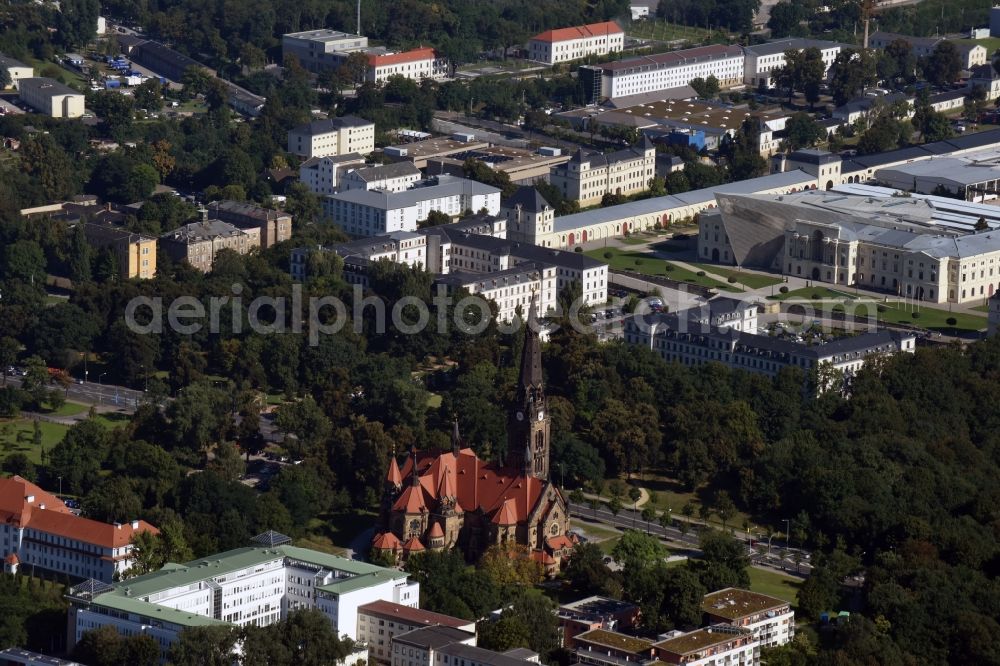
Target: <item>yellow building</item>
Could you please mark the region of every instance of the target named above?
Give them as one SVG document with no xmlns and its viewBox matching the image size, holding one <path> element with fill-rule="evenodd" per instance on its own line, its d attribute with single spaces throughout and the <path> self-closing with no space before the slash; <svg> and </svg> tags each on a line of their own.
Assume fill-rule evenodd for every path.
<svg viewBox="0 0 1000 666">
<path fill-rule="evenodd" d="M 88 242 L 97 249 L 109 247 L 118 260 L 120 277 L 124 279 L 138 278 L 143 279 L 154 278 L 156 271 L 157 239 L 129 231 L 120 227 L 102 224 L 84 223 L 85 234 Z"/>
<path fill-rule="evenodd" d="M 566 199 L 577 201 L 584 207 L 600 203 L 605 194 L 627 196 L 647 190 L 655 174 L 656 152 L 652 142 L 644 135 L 640 145 L 608 154 L 578 151 L 567 163 L 551 168 L 550 183 L 557 187 Z"/>
</svg>

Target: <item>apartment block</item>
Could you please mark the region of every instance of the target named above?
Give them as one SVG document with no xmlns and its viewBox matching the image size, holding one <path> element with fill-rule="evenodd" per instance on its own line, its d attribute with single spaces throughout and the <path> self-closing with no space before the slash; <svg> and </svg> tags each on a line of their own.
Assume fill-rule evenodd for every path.
<svg viewBox="0 0 1000 666">
<path fill-rule="evenodd" d="M 54 118 L 77 118 L 83 115 L 85 110 L 85 99 L 83 94 L 53 79 L 41 77 L 20 78 L 18 84 L 19 98 L 38 112 Z"/>
<path fill-rule="evenodd" d="M 259 234 L 261 248 L 268 248 L 291 237 L 292 227 L 292 216 L 284 211 L 268 209 L 250 203 L 224 200 L 208 203 L 209 218 L 221 220 L 246 231 L 255 231 Z"/>
<path fill-rule="evenodd" d="M 30 574 L 46 572 L 75 579 L 94 579 L 108 584 L 129 569 L 133 563 L 132 539 L 136 534 L 146 532 L 158 533 L 157 529 L 144 521 L 135 520 L 125 524 L 108 524 L 75 515 L 59 498 L 17 475 L 0 479 L 0 555 L 3 559 L 5 573 L 14 574 L 20 571 Z"/>
<path fill-rule="evenodd" d="M 715 625 L 685 633 L 675 631 L 672 637 L 654 644 L 653 651 L 657 658 L 665 664 L 691 666 L 756 666 L 761 663 L 760 658 L 761 645 L 751 632 L 744 629 L 723 625 Z"/>
<path fill-rule="evenodd" d="M 529 59 L 551 65 L 580 59 L 592 55 L 603 55 L 614 52 L 621 52 L 624 47 L 624 32 L 618 24 L 612 21 L 546 31 L 529 39 L 527 46 Z"/>
<path fill-rule="evenodd" d="M 709 624 L 724 624 L 750 630 L 763 648 L 773 647 L 783 645 L 791 641 L 795 634 L 795 618 L 789 602 L 766 595 L 737 588 L 726 588 L 705 595 L 702 605 L 702 610 Z"/>
<path fill-rule="evenodd" d="M 496 321 L 511 322 L 517 316 L 526 317 L 531 303 L 535 301 L 542 316 L 556 308 L 557 294 L 557 269 L 554 265 L 532 262 L 524 262 L 507 269 L 486 273 L 467 271 L 453 271 L 438 278 L 434 284 L 444 286 L 449 296 L 463 291 L 496 304 L 497 310 Z"/>
<path fill-rule="evenodd" d="M 254 538 L 255 546 L 237 549 L 182 564 L 169 564 L 159 571 L 109 585 L 92 581 L 73 587 L 67 595 L 71 605 L 69 613 L 70 643 L 78 642 L 85 632 L 107 626 L 113 627 L 122 635 L 146 634 L 156 640 L 164 658 L 180 632 L 189 627 L 212 626 L 266 626 L 284 619 L 291 611 L 302 608 L 314 608 L 326 615 L 339 635 L 358 640 L 358 608 L 374 601 L 384 600 L 405 606 L 418 606 L 419 583 L 409 581 L 406 573 L 291 545 L 288 537 L 272 532 Z"/>
<path fill-rule="evenodd" d="M 559 188 L 565 198 L 579 202 L 582 207 L 600 203 L 605 194 L 626 196 L 648 190 L 650 181 L 655 177 L 656 151 L 649 138 L 644 135 L 640 145 L 611 153 L 585 152 L 581 149 L 565 164 L 551 169 L 550 183 Z"/>
<path fill-rule="evenodd" d="M 313 121 L 289 130 L 287 137 L 287 152 L 307 158 L 333 156 L 355 153 L 366 155 L 374 151 L 374 138 L 375 128 L 374 123 L 355 116 L 344 116 Z"/>
<path fill-rule="evenodd" d="M 387 664 L 392 662 L 392 642 L 395 637 L 424 627 L 449 627 L 475 636 L 477 625 L 473 622 L 388 601 L 379 600 L 359 607 L 357 640 L 368 645 L 371 658 L 379 663 Z M 469 640 L 463 636 L 461 640 Z"/>
<path fill-rule="evenodd" d="M 366 159 L 357 153 L 350 153 L 342 155 L 308 158 L 299 165 L 299 181 L 303 184 L 312 192 L 319 195 L 329 195 L 340 191 L 343 177 L 350 171 L 364 167 Z"/>
</svg>

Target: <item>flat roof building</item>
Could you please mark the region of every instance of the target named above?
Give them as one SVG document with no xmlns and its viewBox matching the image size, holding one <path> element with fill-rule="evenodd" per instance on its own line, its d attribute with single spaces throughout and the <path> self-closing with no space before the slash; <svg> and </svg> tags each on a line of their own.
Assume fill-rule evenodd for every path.
<svg viewBox="0 0 1000 666">
<path fill-rule="evenodd" d="M 425 627 L 449 627 L 475 636 L 476 628 L 475 622 L 396 603 L 390 601 L 380 600 L 358 607 L 358 629 L 357 640 L 368 644 L 371 658 L 382 664 L 392 663 L 392 646 L 394 637 Z M 469 640 L 464 635 L 461 640 Z"/>
<path fill-rule="evenodd" d="M 282 53 L 286 66 L 291 55 L 297 58 L 302 67 L 311 72 L 318 73 L 326 69 L 334 69 L 340 66 L 351 53 L 368 50 L 368 41 L 367 37 L 330 29 L 313 30 L 284 34 L 282 38 Z"/>
<path fill-rule="evenodd" d="M 85 111 L 85 98 L 83 94 L 53 79 L 41 77 L 20 78 L 17 85 L 19 93 L 19 98 L 38 112 L 54 118 L 77 118 L 83 115 Z"/>
<path fill-rule="evenodd" d="M 356 153 L 366 155 L 374 151 L 374 137 L 375 127 L 374 123 L 359 117 L 350 115 L 317 120 L 295 127 L 287 132 L 287 151 L 306 158 L 334 156 Z"/>
<path fill-rule="evenodd" d="M 0 69 L 6 69 L 10 80 L 10 88 L 18 89 L 20 79 L 30 78 L 34 76 L 34 72 L 33 68 L 13 58 L 0 54 Z"/>
<path fill-rule="evenodd" d="M 788 643 L 795 635 L 795 619 L 790 603 L 784 600 L 739 588 L 726 588 L 705 595 L 702 605 L 702 610 L 709 624 L 725 624 L 750 630 L 763 648 L 778 646 Z"/>
</svg>

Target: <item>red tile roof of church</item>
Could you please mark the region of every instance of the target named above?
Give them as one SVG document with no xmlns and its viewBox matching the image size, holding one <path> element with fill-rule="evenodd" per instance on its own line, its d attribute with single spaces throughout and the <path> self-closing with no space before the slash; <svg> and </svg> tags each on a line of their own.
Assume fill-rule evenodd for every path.
<svg viewBox="0 0 1000 666">
<path fill-rule="evenodd" d="M 417 552 L 425 550 L 425 547 L 417 537 L 411 537 L 408 541 L 404 543 L 403 548 L 404 552 Z"/>
<path fill-rule="evenodd" d="M 396 511 L 403 511 L 408 514 L 418 514 L 428 511 L 424 489 L 420 486 L 414 486 L 410 485 L 405 488 L 400 496 L 394 504 L 392 508 Z"/>
<path fill-rule="evenodd" d="M 435 522 L 432 526 L 428 534 L 429 538 L 444 538 L 444 533 L 440 523 Z"/>
<path fill-rule="evenodd" d="M 457 455 L 451 452 L 425 451 L 416 453 L 417 471 L 426 507 L 428 501 L 437 502 L 440 498 L 443 477 L 450 475 L 455 479 L 457 504 L 466 511 L 481 510 L 492 519 L 510 500 L 509 509 L 517 523 L 526 520 L 541 498 L 545 482 L 517 471 L 482 462 L 471 449 L 465 448 Z M 414 493 L 407 488 L 393 506 L 393 510 L 405 510 L 409 513 L 420 513 L 407 509 L 408 504 L 415 508 Z M 407 458 L 400 472 L 404 478 L 412 474 L 413 459 Z"/>
<path fill-rule="evenodd" d="M 387 477 L 387 482 L 396 486 L 400 486 L 402 483 L 402 476 L 395 457 L 391 457 L 391 461 Z"/>
<path fill-rule="evenodd" d="M 518 518 L 516 510 L 516 502 L 513 498 L 505 500 L 499 511 L 497 511 L 493 518 L 494 524 L 505 526 L 514 525 L 518 522 Z"/>
<path fill-rule="evenodd" d="M 375 549 L 384 550 L 395 550 L 401 546 L 400 540 L 391 532 L 385 532 L 376 536 L 372 543 L 372 547 Z"/>
</svg>

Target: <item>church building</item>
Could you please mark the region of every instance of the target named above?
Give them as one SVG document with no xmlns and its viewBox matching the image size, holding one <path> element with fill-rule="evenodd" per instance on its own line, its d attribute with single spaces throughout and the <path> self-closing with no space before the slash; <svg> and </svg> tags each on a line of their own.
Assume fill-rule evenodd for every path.
<svg viewBox="0 0 1000 666">
<path fill-rule="evenodd" d="M 501 464 L 480 460 L 472 448 L 463 446 L 456 421 L 452 435 L 452 446 L 450 451 L 412 451 L 401 468 L 393 457 L 388 470 L 380 530 L 373 540 L 372 549 L 404 559 L 415 552 L 459 548 L 471 562 L 492 545 L 510 543 L 527 547 L 531 557 L 543 565 L 547 573 L 555 573 L 575 543 L 567 532 L 569 525 L 567 504 L 560 490 L 549 480 L 550 416 L 546 411 L 541 362 L 541 347 L 533 301 L 526 328 L 516 397 L 508 418 L 508 458 Z"/>
</svg>

